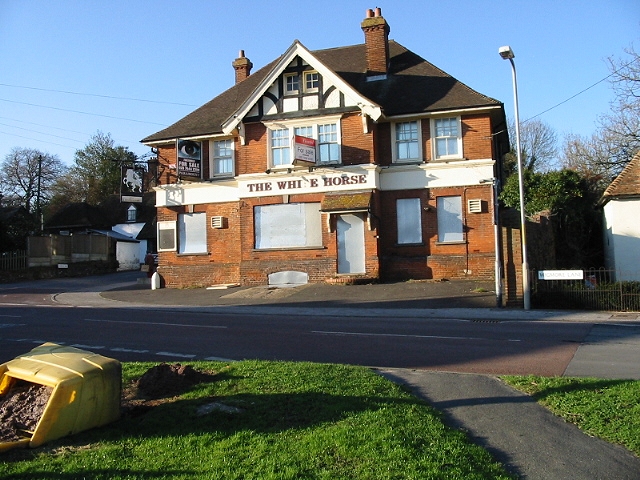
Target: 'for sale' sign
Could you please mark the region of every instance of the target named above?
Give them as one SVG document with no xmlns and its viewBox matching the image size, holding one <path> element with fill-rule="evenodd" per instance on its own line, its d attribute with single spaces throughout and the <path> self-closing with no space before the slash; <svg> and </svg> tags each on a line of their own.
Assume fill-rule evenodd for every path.
<svg viewBox="0 0 640 480">
<path fill-rule="evenodd" d="M 295 135 L 294 140 L 294 163 L 299 164 L 315 164 L 316 154 L 316 139 Z"/>
</svg>

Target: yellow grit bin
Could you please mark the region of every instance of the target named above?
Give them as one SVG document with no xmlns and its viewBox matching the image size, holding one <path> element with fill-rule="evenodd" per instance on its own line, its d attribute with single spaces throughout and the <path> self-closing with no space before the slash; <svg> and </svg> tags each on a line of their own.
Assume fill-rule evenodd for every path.
<svg viewBox="0 0 640 480">
<path fill-rule="evenodd" d="M 34 430 L 21 432 L 22 440 L 0 443 L 0 452 L 20 446 L 36 447 L 46 442 L 92 428 L 104 425 L 118 419 L 120 415 L 121 387 L 122 377 L 120 361 L 73 347 L 63 346 L 53 343 L 46 343 L 0 366 L 0 399 L 11 390 L 12 386 L 19 380 L 52 388 L 49 399 Z"/>
</svg>

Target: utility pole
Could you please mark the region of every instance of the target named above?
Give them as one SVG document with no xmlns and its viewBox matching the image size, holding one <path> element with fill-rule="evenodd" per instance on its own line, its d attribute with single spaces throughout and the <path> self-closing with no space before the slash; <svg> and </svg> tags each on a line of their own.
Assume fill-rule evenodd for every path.
<svg viewBox="0 0 640 480">
<path fill-rule="evenodd" d="M 37 203 L 36 210 L 39 227 L 39 233 L 42 233 L 43 229 L 43 221 L 41 209 L 41 187 L 42 165 L 42 155 L 39 155 L 38 160 L 38 171 L 37 194 Z"/>
</svg>

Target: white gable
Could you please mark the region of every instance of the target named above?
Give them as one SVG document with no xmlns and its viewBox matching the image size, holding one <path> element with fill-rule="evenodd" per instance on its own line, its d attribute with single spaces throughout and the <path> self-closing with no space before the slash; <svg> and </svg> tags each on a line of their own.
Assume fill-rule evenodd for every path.
<svg viewBox="0 0 640 480">
<path fill-rule="evenodd" d="M 258 104 L 262 102 L 263 114 L 268 115 L 277 113 L 277 109 L 273 99 L 279 97 L 278 81 L 288 67 L 297 66 L 298 58 L 302 60 L 302 65 L 308 66 L 319 73 L 322 77 L 323 94 L 326 109 L 340 106 L 340 94 L 344 96 L 344 105 L 358 107 L 365 114 L 376 120 L 382 115 L 381 107 L 360 94 L 328 68 L 300 43 L 296 41 L 287 51 L 273 69 L 258 86 L 254 92 L 223 124 L 223 131 L 228 134 L 232 132 L 246 116 L 257 116 L 259 112 Z M 310 95 L 302 97 L 302 106 L 297 96 L 289 98 L 285 97 L 282 106 L 284 112 L 292 112 L 300 110 L 314 110 L 320 108 L 317 96 Z"/>
</svg>

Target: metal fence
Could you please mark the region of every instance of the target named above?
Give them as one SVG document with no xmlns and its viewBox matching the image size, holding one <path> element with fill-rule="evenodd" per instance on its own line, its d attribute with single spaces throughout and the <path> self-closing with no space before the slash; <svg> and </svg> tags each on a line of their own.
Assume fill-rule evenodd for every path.
<svg viewBox="0 0 640 480">
<path fill-rule="evenodd" d="M 27 252 L 20 250 L 21 251 L 4 252 L 0 253 L 0 271 L 14 271 L 23 270 L 27 269 L 28 259 Z"/>
<path fill-rule="evenodd" d="M 534 272 L 535 277 L 532 281 L 531 302 L 534 308 L 576 309 L 610 311 L 640 312 L 640 281 L 632 280 L 617 280 L 619 279 L 640 278 L 640 272 L 619 272 L 602 269 L 583 270 L 582 279 L 543 280 Z"/>
</svg>

